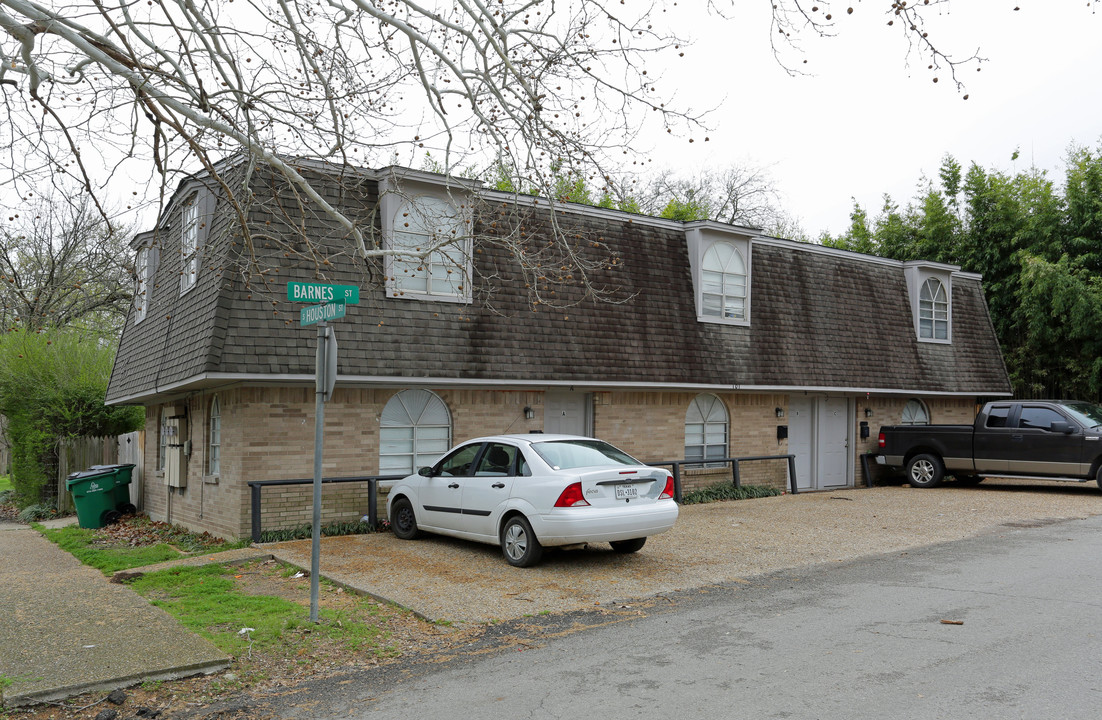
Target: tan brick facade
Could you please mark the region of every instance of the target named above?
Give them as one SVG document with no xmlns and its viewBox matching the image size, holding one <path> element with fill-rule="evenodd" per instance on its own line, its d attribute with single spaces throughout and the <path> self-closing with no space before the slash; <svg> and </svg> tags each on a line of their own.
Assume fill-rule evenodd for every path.
<svg viewBox="0 0 1102 720">
<path fill-rule="evenodd" d="M 251 525 L 249 481 L 313 477 L 314 395 L 313 388 L 238 387 L 218 392 L 221 418 L 220 473 L 207 473 L 210 405 L 214 393 L 199 393 L 171 404 L 187 407 L 187 437 L 193 449 L 186 463 L 186 488 L 168 488 L 163 471 L 148 472 L 143 503 L 151 517 L 223 536 L 249 536 Z M 593 433 L 647 462 L 675 461 L 684 458 L 686 412 L 697 393 L 606 391 L 592 393 Z M 325 444 L 323 454 L 323 475 L 330 478 L 379 474 L 379 426 L 382 409 L 398 389 L 337 389 L 325 409 Z M 436 390 L 451 414 L 453 443 L 481 435 L 524 432 L 543 429 L 543 392 L 537 390 Z M 729 455 L 739 457 L 787 454 L 788 441 L 777 437 L 777 426 L 787 422 L 775 415 L 778 407 L 787 414 L 786 394 L 717 393 L 729 415 Z M 899 423 L 907 397 L 854 397 L 854 482 L 862 485 L 860 454 L 875 451 L 878 426 Z M 308 485 L 266 487 L 262 493 L 262 528 L 286 528 L 309 524 L 312 513 L 312 487 Z M 323 491 L 323 523 L 355 521 L 368 512 L 367 483 L 325 484 Z M 786 460 L 764 460 L 740 464 L 741 482 L 788 489 Z M 976 405 L 971 398 L 923 400 L 934 423 L 971 423 Z M 683 471 L 681 484 L 684 492 L 731 479 L 730 467 Z M 147 410 L 145 467 L 158 468 L 160 406 Z M 859 439 L 860 422 L 869 422 L 869 439 Z M 533 419 L 524 419 L 525 407 L 533 409 Z"/>
</svg>

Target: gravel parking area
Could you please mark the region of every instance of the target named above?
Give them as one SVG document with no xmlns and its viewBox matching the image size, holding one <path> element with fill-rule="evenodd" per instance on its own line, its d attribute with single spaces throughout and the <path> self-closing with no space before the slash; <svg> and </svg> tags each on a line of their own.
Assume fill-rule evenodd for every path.
<svg viewBox="0 0 1102 720">
<path fill-rule="evenodd" d="M 497 547 L 432 536 L 409 543 L 384 534 L 323 539 L 321 575 L 362 592 L 401 604 L 433 620 L 459 623 L 500 621 L 545 613 L 659 602 L 663 593 L 751 581 L 755 575 L 891 552 L 994 532 L 1027 532 L 1031 527 L 1102 514 L 1102 492 L 1093 482 L 1086 485 L 989 480 L 976 487 L 946 486 L 924 490 L 896 486 L 854 489 L 682 507 L 677 525 L 670 532 L 650 538 L 638 554 L 621 556 L 602 543 L 579 551 L 550 552 L 535 568 L 519 569 L 505 564 Z M 263 546 L 282 560 L 309 568 L 310 541 L 297 541 Z"/>
</svg>

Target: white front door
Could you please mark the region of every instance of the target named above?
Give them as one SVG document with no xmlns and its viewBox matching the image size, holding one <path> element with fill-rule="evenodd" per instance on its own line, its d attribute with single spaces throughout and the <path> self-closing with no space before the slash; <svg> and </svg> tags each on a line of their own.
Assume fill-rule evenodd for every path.
<svg viewBox="0 0 1102 720">
<path fill-rule="evenodd" d="M 567 391 L 547 391 L 544 397 L 544 433 L 563 434 L 586 436 L 591 436 L 592 427 L 590 395 L 586 393 Z"/>
<path fill-rule="evenodd" d="M 795 455 L 795 468 L 798 490 L 802 491 L 814 489 L 813 437 L 814 433 L 814 399 L 807 396 L 790 396 L 788 406 L 789 435 L 788 452 Z"/>
<path fill-rule="evenodd" d="M 817 489 L 826 489 L 848 486 L 849 429 L 848 412 L 849 404 L 847 398 L 822 398 L 819 402 L 817 445 Z"/>
<path fill-rule="evenodd" d="M 851 425 L 848 399 L 843 397 L 790 396 L 788 404 L 789 436 L 789 453 L 795 455 L 795 462 L 798 490 L 823 490 L 851 486 L 849 429 Z"/>
</svg>

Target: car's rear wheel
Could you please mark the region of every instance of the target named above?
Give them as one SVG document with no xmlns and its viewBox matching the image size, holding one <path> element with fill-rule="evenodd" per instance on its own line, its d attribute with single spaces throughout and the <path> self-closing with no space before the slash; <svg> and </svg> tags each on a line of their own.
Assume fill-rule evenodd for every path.
<svg viewBox="0 0 1102 720">
<path fill-rule="evenodd" d="M 395 500 L 391 508 L 391 529 L 394 535 L 400 539 L 407 540 L 416 539 L 422 535 L 418 528 L 413 506 L 407 498 L 403 497 Z"/>
<path fill-rule="evenodd" d="M 610 542 L 612 549 L 618 553 L 632 553 L 636 552 L 642 548 L 646 541 L 646 537 Z"/>
<path fill-rule="evenodd" d="M 542 555 L 542 547 L 535 535 L 527 519 L 519 515 L 515 515 L 507 520 L 501 531 L 501 546 L 504 557 L 512 565 L 518 567 L 528 567 L 538 563 Z"/>
<path fill-rule="evenodd" d="M 941 483 L 944 477 L 944 467 L 940 459 L 935 454 L 923 453 L 915 456 L 907 463 L 906 474 L 909 483 L 912 487 L 921 488 L 930 488 L 935 487 Z"/>
</svg>

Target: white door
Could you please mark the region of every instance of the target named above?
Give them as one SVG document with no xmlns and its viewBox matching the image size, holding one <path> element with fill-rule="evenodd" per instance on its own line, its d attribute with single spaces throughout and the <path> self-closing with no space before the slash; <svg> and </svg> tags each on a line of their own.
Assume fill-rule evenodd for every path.
<svg viewBox="0 0 1102 720">
<path fill-rule="evenodd" d="M 788 406 L 788 425 L 789 429 L 788 452 L 795 455 L 795 468 L 798 490 L 810 490 L 814 488 L 813 465 L 814 399 L 807 396 L 790 396 Z"/>
<path fill-rule="evenodd" d="M 848 412 L 849 404 L 847 398 L 821 398 L 819 404 L 817 443 L 817 490 L 848 486 L 849 429 Z"/>
<path fill-rule="evenodd" d="M 566 391 L 547 391 L 544 397 L 544 432 L 548 433 L 587 436 L 591 435 L 592 421 L 590 413 L 590 395 L 586 393 Z"/>
<path fill-rule="evenodd" d="M 788 415 L 789 427 L 788 452 L 794 455 L 798 490 L 823 490 L 850 485 L 849 440 L 849 401 L 845 398 L 832 397 L 790 396 L 788 402 Z"/>
</svg>

